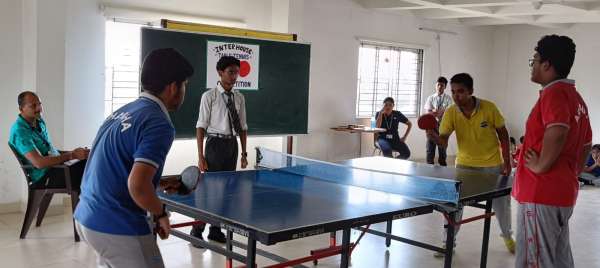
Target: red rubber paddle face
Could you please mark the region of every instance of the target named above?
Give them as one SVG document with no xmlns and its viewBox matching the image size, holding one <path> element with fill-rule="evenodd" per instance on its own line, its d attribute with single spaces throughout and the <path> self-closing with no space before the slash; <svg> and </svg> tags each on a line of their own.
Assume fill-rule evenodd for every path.
<svg viewBox="0 0 600 268">
<path fill-rule="evenodd" d="M 436 129 L 438 123 L 436 118 L 433 114 L 429 113 L 425 114 L 424 114 L 419 117 L 417 122 L 420 129 L 427 130 Z"/>
</svg>

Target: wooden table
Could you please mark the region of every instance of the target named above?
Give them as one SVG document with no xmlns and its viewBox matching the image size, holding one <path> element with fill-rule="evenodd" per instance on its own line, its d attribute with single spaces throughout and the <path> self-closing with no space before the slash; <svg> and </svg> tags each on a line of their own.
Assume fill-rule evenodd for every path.
<svg viewBox="0 0 600 268">
<path fill-rule="evenodd" d="M 336 131 L 351 133 L 360 133 L 358 134 L 367 133 L 377 133 L 386 132 L 386 128 L 375 128 L 360 126 L 338 126 L 336 127 L 332 127 L 329 129 Z M 363 135 L 359 135 L 359 157 L 363 156 L 362 155 L 362 141 L 361 136 Z"/>
</svg>

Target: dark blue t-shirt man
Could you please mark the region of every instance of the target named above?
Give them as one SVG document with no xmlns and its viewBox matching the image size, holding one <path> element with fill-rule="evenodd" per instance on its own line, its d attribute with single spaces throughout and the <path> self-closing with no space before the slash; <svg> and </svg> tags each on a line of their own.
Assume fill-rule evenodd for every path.
<svg viewBox="0 0 600 268">
<path fill-rule="evenodd" d="M 410 156 L 410 150 L 406 144 L 405 141 L 411 129 L 412 125 L 408 118 L 399 111 L 393 110 L 394 106 L 394 99 L 388 96 L 384 101 L 384 106 L 382 111 L 376 113 L 377 127 L 386 129 L 386 132 L 378 133 L 375 134 L 376 145 L 380 148 L 384 156 L 388 157 L 392 157 L 393 150 L 399 153 L 398 158 L 403 159 L 408 159 Z M 400 122 L 407 125 L 406 131 L 402 137 L 399 136 L 398 131 Z"/>
<path fill-rule="evenodd" d="M 593 174 L 596 177 L 600 177 L 600 166 L 598 165 L 596 160 L 590 156 L 587 161 L 586 166 L 590 167 L 595 166 L 589 173 Z"/>
<path fill-rule="evenodd" d="M 86 243 L 90 245 L 98 257 L 98 263 L 113 267 L 165 267 L 156 242 L 154 231 L 163 239 L 167 238 L 170 232 L 169 216 L 156 193 L 166 158 L 175 136 L 175 130 L 170 120 L 168 112 L 177 110 L 183 102 L 188 78 L 193 74 L 193 67 L 183 56 L 172 48 L 154 50 L 145 58 L 142 68 L 140 80 L 143 89 L 140 98 L 120 108 L 105 120 L 98 132 L 93 144 L 83 178 L 80 200 L 74 215 L 78 232 Z M 156 226 L 150 226 L 148 214 L 152 216 Z"/>
<path fill-rule="evenodd" d="M 595 144 L 592 148 L 591 152 L 587 160 L 586 165 L 584 169 L 584 172 L 593 176 L 592 180 L 600 180 L 600 144 Z"/>
<path fill-rule="evenodd" d="M 147 93 L 142 93 L 139 99 L 124 106 L 108 117 L 100 128 L 92 149 L 84 175 L 80 200 L 75 215 L 75 219 L 88 228 L 100 232 L 119 235 L 146 235 L 151 233 L 146 216 L 146 211 L 137 206 L 129 193 L 128 184 L 128 178 L 134 162 L 142 162 L 155 167 L 157 171 L 152 179 L 152 183 L 156 186 L 161 175 L 166 156 L 174 139 L 175 131 L 164 104 L 156 97 Z"/>
</svg>

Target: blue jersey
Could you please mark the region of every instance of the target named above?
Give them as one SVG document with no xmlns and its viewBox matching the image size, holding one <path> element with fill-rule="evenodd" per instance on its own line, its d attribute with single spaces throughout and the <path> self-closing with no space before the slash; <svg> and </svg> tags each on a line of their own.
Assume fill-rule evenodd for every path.
<svg viewBox="0 0 600 268">
<path fill-rule="evenodd" d="M 593 166 L 595 164 L 595 160 L 593 159 L 592 155 L 590 155 L 586 164 L 587 167 Z M 597 177 L 600 177 L 600 167 L 597 167 L 592 170 L 593 171 L 588 172 L 590 173 Z"/>
<path fill-rule="evenodd" d="M 166 157 L 174 139 L 175 131 L 164 104 L 156 97 L 146 93 L 142 93 L 140 98 L 122 107 L 107 118 L 99 130 L 92 147 L 83 177 L 80 200 L 74 216 L 77 221 L 89 229 L 99 232 L 120 235 L 145 235 L 150 234 L 151 230 L 148 224 L 146 211 L 138 206 L 130 195 L 128 187 L 128 177 L 135 162 L 143 162 L 153 166 L 158 170 L 152 181 L 156 188 L 161 175 Z"/>
</svg>

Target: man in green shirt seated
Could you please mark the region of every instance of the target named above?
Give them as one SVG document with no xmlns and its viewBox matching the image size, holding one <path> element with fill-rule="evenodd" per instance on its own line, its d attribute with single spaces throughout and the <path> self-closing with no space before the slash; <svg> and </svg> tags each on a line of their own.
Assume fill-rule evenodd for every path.
<svg viewBox="0 0 600 268">
<path fill-rule="evenodd" d="M 18 95 L 19 114 L 10 131 L 9 143 L 17 152 L 19 157 L 34 166 L 30 173 L 31 177 L 30 186 L 44 188 L 61 188 L 66 187 L 65 182 L 64 171 L 57 169 L 49 169 L 49 167 L 74 159 L 83 160 L 87 159 L 89 152 L 88 148 L 77 148 L 72 151 L 59 152 L 52 144 L 44 121 L 41 117 L 42 109 L 42 105 L 38 97 L 34 92 L 28 91 L 24 91 Z M 85 165 L 85 161 L 79 161 L 70 168 L 73 189 L 79 189 Z"/>
</svg>

